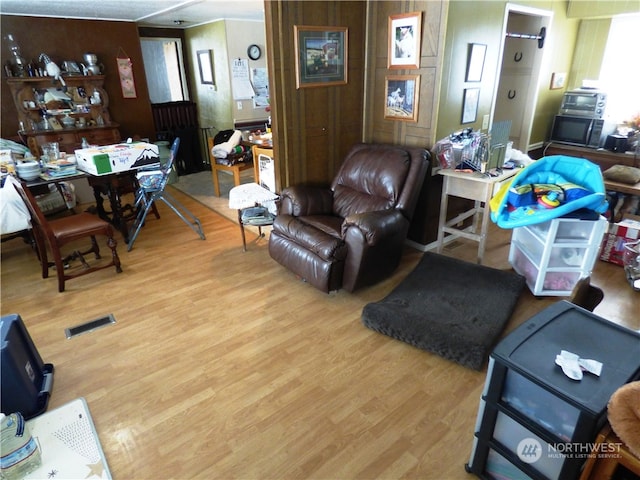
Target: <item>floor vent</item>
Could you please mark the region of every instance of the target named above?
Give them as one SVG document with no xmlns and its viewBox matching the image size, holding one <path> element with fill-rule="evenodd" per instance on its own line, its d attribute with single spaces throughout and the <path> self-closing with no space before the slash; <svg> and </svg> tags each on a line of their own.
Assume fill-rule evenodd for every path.
<svg viewBox="0 0 640 480">
<path fill-rule="evenodd" d="M 66 328 L 65 330 L 66 338 L 68 339 L 81 334 L 90 332 L 102 327 L 112 324 L 117 323 L 112 313 L 108 315 L 74 327 Z"/>
</svg>

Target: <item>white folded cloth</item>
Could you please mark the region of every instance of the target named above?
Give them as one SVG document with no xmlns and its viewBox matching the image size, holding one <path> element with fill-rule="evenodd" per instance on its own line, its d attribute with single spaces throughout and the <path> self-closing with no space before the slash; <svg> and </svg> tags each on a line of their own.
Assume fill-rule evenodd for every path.
<svg viewBox="0 0 640 480">
<path fill-rule="evenodd" d="M 227 142 L 224 142 L 213 146 L 211 153 L 216 158 L 226 158 L 232 151 L 237 145 L 239 145 L 242 139 L 242 132 L 236 129 Z"/>
</svg>

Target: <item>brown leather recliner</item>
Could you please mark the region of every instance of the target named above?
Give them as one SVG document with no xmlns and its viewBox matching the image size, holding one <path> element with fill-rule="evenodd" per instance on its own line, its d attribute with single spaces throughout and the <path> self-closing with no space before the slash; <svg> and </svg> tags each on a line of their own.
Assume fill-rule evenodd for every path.
<svg viewBox="0 0 640 480">
<path fill-rule="evenodd" d="M 414 209 L 426 175 L 430 170 L 429 152 L 423 148 L 376 144 L 358 144 L 349 152 L 331 186 L 327 188 L 292 186 L 283 190 L 278 215 L 275 219 L 269 241 L 269 252 L 272 258 L 315 287 L 327 293 L 342 288 L 349 291 L 375 283 L 389 276 L 398 266 Z"/>
</svg>

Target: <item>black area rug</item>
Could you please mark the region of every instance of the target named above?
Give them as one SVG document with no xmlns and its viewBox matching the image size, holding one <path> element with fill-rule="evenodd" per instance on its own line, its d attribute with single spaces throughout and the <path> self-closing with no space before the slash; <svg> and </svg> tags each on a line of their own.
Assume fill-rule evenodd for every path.
<svg viewBox="0 0 640 480">
<path fill-rule="evenodd" d="M 363 324 L 371 329 L 476 370 L 482 369 L 488 356 L 510 317 L 525 283 L 525 278 L 511 271 L 504 271 L 463 261 L 437 254 L 427 252 L 412 272 L 388 295 L 380 301 L 368 304 L 363 308 L 362 317 Z"/>
</svg>

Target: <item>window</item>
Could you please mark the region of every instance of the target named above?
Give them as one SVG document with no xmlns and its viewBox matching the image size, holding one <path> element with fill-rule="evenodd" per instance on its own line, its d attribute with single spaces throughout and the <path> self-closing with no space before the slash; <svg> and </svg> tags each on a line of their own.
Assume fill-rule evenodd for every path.
<svg viewBox="0 0 640 480">
<path fill-rule="evenodd" d="M 613 17 L 611 24 L 600 75 L 600 83 L 603 91 L 607 92 L 607 115 L 611 120 L 621 123 L 640 111 L 640 90 L 637 85 L 640 78 L 640 64 L 638 60 L 636 47 L 638 31 L 640 31 L 640 14 Z"/>
<path fill-rule="evenodd" d="M 188 100 L 182 53 L 182 41 L 177 38 L 141 38 L 141 47 L 143 56 L 144 66 L 151 103 L 161 103 Z"/>
</svg>

